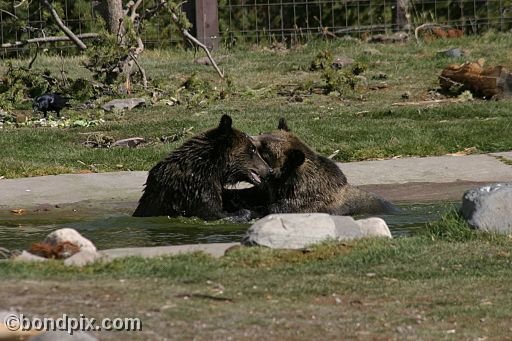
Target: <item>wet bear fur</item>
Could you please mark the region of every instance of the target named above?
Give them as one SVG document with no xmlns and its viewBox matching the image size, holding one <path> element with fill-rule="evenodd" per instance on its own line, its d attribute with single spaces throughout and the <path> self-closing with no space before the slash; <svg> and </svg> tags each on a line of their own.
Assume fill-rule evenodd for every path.
<svg viewBox="0 0 512 341">
<path fill-rule="evenodd" d="M 273 213 L 305 213 L 320 212 L 338 215 L 379 214 L 395 213 L 399 211 L 392 203 L 372 193 L 364 191 L 347 183 L 347 178 L 335 162 L 315 152 L 290 131 L 284 119 L 280 119 L 278 129 L 269 134 L 264 134 L 254 137 L 260 153 L 263 158 L 273 169 L 273 173 L 264 186 L 242 190 L 225 192 L 224 194 L 227 210 L 235 210 L 241 207 L 250 208 L 259 212 L 262 216 Z"/>
<path fill-rule="evenodd" d="M 133 215 L 137 217 L 158 216 L 195 216 L 207 220 L 214 220 L 228 216 L 223 209 L 222 192 L 224 185 L 245 181 L 258 186 L 261 182 L 261 178 L 266 176 L 271 170 L 259 154 L 250 136 L 238 130 L 232 128 L 232 120 L 229 116 L 225 115 L 221 118 L 219 126 L 193 137 L 153 167 L 149 172 L 143 194 Z"/>
</svg>

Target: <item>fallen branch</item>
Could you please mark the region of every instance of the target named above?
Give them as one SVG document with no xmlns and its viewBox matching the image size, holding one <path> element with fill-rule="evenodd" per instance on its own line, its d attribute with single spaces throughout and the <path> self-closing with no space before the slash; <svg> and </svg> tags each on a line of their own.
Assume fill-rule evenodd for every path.
<svg viewBox="0 0 512 341">
<path fill-rule="evenodd" d="M 39 50 L 40 50 L 40 46 L 38 43 L 37 46 L 35 54 L 31 60 L 28 65 L 28 69 L 30 70 L 31 69 L 33 64 L 38 56 Z"/>
<path fill-rule="evenodd" d="M 68 41 L 71 39 L 67 36 L 51 36 L 48 37 L 33 38 L 21 41 L 17 41 L 13 43 L 5 43 L 0 45 L 1 48 L 10 48 L 23 46 L 29 44 L 36 43 L 42 43 L 59 42 Z M 100 36 L 99 34 L 95 33 L 83 33 L 76 36 L 80 39 L 87 39 L 96 38 Z"/>
<path fill-rule="evenodd" d="M 6 13 L 7 14 L 13 17 L 17 20 L 18 20 L 18 17 L 12 13 L 8 11 L 1 9 L 0 8 L 0 12 Z"/>
<path fill-rule="evenodd" d="M 451 98 L 449 99 L 429 100 L 424 101 L 410 102 L 401 102 L 393 103 L 390 105 L 395 106 L 407 106 L 426 105 L 433 104 L 452 103 L 456 103 L 463 102 L 467 101 L 465 99 L 457 98 Z"/>
<path fill-rule="evenodd" d="M 219 68 L 217 64 L 213 58 L 208 48 L 191 34 L 190 34 L 186 28 L 184 28 L 180 27 L 180 21 L 178 17 L 174 12 L 172 9 L 169 9 L 171 16 L 172 19 L 177 25 L 180 29 L 181 33 L 190 41 L 198 46 L 204 50 L 208 57 L 212 65 L 222 79 L 224 78 L 224 74 L 223 73 Z"/>
<path fill-rule="evenodd" d="M 63 22 L 56 11 L 54 7 L 50 4 L 48 0 L 43 0 L 44 6 L 45 4 L 48 8 L 57 25 L 69 38 L 71 40 L 82 50 L 88 49 L 87 48 L 87 46 L 68 28 Z"/>
<path fill-rule="evenodd" d="M 421 42 L 419 36 L 419 32 L 422 30 L 431 30 L 434 28 L 444 29 L 449 30 L 454 30 L 453 26 L 439 24 L 435 23 L 426 23 L 416 27 L 415 32 L 415 37 L 417 44 L 421 44 Z"/>
<path fill-rule="evenodd" d="M 144 89 L 147 89 L 148 83 L 146 75 L 145 70 L 139 63 L 136 57 L 131 52 L 129 55 L 138 68 L 140 72 L 142 77 L 143 85 Z"/>
</svg>

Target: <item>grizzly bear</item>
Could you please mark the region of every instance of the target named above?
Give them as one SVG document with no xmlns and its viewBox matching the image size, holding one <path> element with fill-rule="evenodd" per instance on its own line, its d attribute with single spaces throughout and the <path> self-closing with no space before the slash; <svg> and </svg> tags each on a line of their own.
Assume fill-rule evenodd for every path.
<svg viewBox="0 0 512 341">
<path fill-rule="evenodd" d="M 266 183 L 258 188 L 224 192 L 226 210 L 234 210 L 242 207 L 254 209 L 264 215 L 272 213 L 304 213 L 319 212 L 337 215 L 374 214 L 383 213 L 393 213 L 399 211 L 394 205 L 382 198 L 372 193 L 366 192 L 348 184 L 346 177 L 338 166 L 331 160 L 313 151 L 293 133 L 289 129 L 285 120 L 281 117 L 277 131 L 253 137 L 260 153 L 264 160 L 273 168 L 273 172 Z"/>
<path fill-rule="evenodd" d="M 270 167 L 261 157 L 251 137 L 240 131 L 232 128 L 232 119 L 227 115 L 222 115 L 219 126 L 193 137 L 153 167 L 149 172 L 143 194 L 133 215 L 137 217 L 158 216 L 194 216 L 207 220 L 214 220 L 229 216 L 223 211 L 222 192 L 224 186 L 242 181 L 249 182 L 256 186 L 261 184 L 263 178 L 267 176 L 271 171 Z"/>
</svg>

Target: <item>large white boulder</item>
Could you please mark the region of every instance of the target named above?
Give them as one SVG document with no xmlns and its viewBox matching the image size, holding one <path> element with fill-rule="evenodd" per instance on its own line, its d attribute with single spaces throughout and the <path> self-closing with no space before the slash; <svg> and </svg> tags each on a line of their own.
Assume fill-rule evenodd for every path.
<svg viewBox="0 0 512 341">
<path fill-rule="evenodd" d="M 462 207 L 462 214 L 469 224 L 475 228 L 480 230 L 508 234 L 512 233 L 512 183 L 497 183 L 470 190 L 464 193 Z"/>
<path fill-rule="evenodd" d="M 323 213 L 311 213 L 307 214 L 273 214 L 265 217 L 255 222 L 248 230 L 242 241 L 244 245 L 259 245 L 279 249 L 301 249 L 317 243 L 329 240 L 349 240 L 367 237 L 391 237 L 391 234 L 384 220 L 377 218 L 372 218 L 355 221 L 352 217 L 346 216 L 333 216 Z"/>
</svg>

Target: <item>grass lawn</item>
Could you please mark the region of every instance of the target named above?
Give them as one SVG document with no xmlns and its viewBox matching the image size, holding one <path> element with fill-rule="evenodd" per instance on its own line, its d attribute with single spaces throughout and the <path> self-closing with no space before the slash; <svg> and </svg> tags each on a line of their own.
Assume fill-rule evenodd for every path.
<svg viewBox="0 0 512 341">
<path fill-rule="evenodd" d="M 278 251 L 260 248 L 243 248 L 218 259 L 196 254 L 147 260 L 132 258 L 88 266 L 82 269 L 67 268 L 57 261 L 35 264 L 0 262 L 0 309 L 13 307 L 28 315 L 59 317 L 64 314 L 97 318 L 141 317 L 144 331 L 137 333 L 100 333 L 101 340 L 222 339 L 352 339 L 510 339 L 510 279 L 512 275 L 511 238 L 474 232 L 453 213 L 414 237 L 319 245 L 306 252 Z M 146 170 L 187 138 L 187 128 L 195 133 L 216 125 L 222 113 L 232 114 L 236 127 L 253 134 L 274 129 L 280 116 L 286 117 L 291 128 L 317 151 L 327 155 L 339 150 L 334 159 L 344 161 L 413 156 L 441 155 L 471 148 L 477 152 L 512 150 L 512 102 L 508 99 L 497 101 L 478 100 L 432 106 L 394 106 L 398 102 L 431 99 L 437 96 L 430 90 L 438 87 L 437 77 L 447 64 L 486 58 L 488 65 L 502 64 L 512 68 L 512 55 L 502 52 L 512 48 L 512 36 L 508 34 L 488 34 L 481 36 L 439 41 L 419 46 L 412 42 L 400 45 L 369 44 L 351 41 L 314 42 L 293 50 L 275 50 L 248 47 L 216 52 L 228 57 L 221 63 L 229 79 L 220 81 L 211 68 L 191 63 L 195 55 L 190 51 L 146 51 L 141 59 L 156 91 L 164 94 L 155 104 L 128 112 L 107 114 L 97 109 L 80 110 L 76 105 L 63 113 L 70 118 L 104 119 L 105 123 L 89 128 L 45 128 L 5 126 L 0 130 L 0 175 L 8 178 L 90 171 L 92 165 L 99 171 Z M 309 71 L 309 65 L 320 50 L 350 57 L 367 66 L 364 76 L 369 86 L 328 94 L 309 93 L 308 89 L 326 86 L 321 71 Z M 108 135 L 116 139 L 141 136 L 149 142 L 136 149 L 91 149 L 81 145 L 92 133 Z M 82 57 L 66 58 L 65 68 L 69 74 L 87 78 L 92 76 L 81 67 Z M 57 57 L 42 56 L 37 59 L 34 68 L 48 68 L 58 75 L 61 63 Z M 469 51 L 469 57 L 454 59 L 437 56 L 436 52 L 455 45 Z M 180 87 L 194 72 L 202 85 L 190 91 Z M 162 143 L 159 138 L 174 135 L 174 142 Z M 167 105 L 171 97 L 181 100 L 179 105 Z M 29 61 L 13 61 L 26 66 Z"/>
<path fill-rule="evenodd" d="M 353 41 L 314 42 L 291 50 L 273 50 L 249 47 L 216 52 L 226 57 L 221 64 L 229 80 L 221 81 L 211 67 L 191 63 L 194 58 L 193 51 L 146 51 L 142 58 L 154 90 L 163 94 L 154 105 L 124 113 L 106 114 L 101 110 L 72 108 L 63 113 L 72 118 L 105 119 L 105 124 L 87 128 L 42 128 L 5 126 L 0 132 L 0 175 L 9 178 L 84 171 L 142 170 L 147 169 L 188 137 L 183 131 L 191 127 L 192 134 L 215 126 L 223 113 L 232 114 L 236 127 L 253 134 L 274 129 L 280 116 L 286 117 L 292 129 L 319 152 L 328 155 L 339 149 L 336 160 L 349 161 L 395 157 L 438 155 L 456 152 L 469 148 L 477 152 L 512 150 L 511 123 L 512 102 L 508 100 L 494 101 L 475 100 L 469 102 L 428 106 L 394 106 L 393 103 L 437 98 L 432 89 L 438 88 L 437 75 L 449 64 L 485 58 L 487 65 L 512 65 L 512 56 L 501 52 L 512 47 L 512 36 L 505 34 L 489 34 L 481 36 L 439 41 L 419 46 L 413 42 L 396 45 L 370 44 Z M 308 89 L 325 86 L 321 71 L 309 71 L 309 66 L 319 51 L 329 51 L 334 55 L 345 55 L 368 68 L 363 74 L 369 87 L 357 85 L 355 90 L 347 89 L 328 95 L 309 93 Z M 104 134 L 116 139 L 139 136 L 150 142 L 138 149 L 90 149 L 81 144 L 88 139 L 88 133 Z M 66 58 L 64 67 L 70 76 L 90 78 L 88 71 L 80 65 L 85 57 Z M 34 64 L 35 69 L 48 69 L 58 75 L 62 63 L 58 57 L 42 56 Z M 437 51 L 456 45 L 468 51 L 468 56 L 455 59 L 437 56 Z M 195 72 L 199 85 L 189 90 L 179 87 Z M 162 143 L 159 137 L 174 135 L 175 142 Z M 171 106 L 166 104 L 170 98 L 178 98 L 182 104 Z M 18 65 L 26 65 L 28 60 L 12 61 Z M 20 103 L 19 107 L 29 107 L 30 102 Z M 376 90 L 369 90 L 383 84 L 387 87 Z M 401 99 L 406 92 L 409 99 Z"/>
<path fill-rule="evenodd" d="M 150 340 L 195 338 L 202 339 L 311 339 L 320 336 L 327 339 L 505 339 L 510 335 L 510 306 L 509 281 L 512 274 L 511 238 L 475 233 L 452 214 L 439 223 L 434 224 L 422 235 L 392 240 L 364 240 L 342 244 L 329 243 L 314 247 L 309 252 L 279 251 L 261 248 L 238 249 L 219 259 L 197 254 L 151 259 L 130 258 L 71 270 L 56 262 L 29 264 L 9 263 L 0 265 L 0 277 L 2 281 L 2 307 L 17 307 L 25 313 L 58 317 L 64 313 L 74 317 L 80 314 L 93 318 L 138 317 L 142 319 L 143 331 L 139 333 L 122 333 L 123 339 Z M 102 340 L 116 340 L 121 336 L 119 332 L 99 334 Z"/>
</svg>

